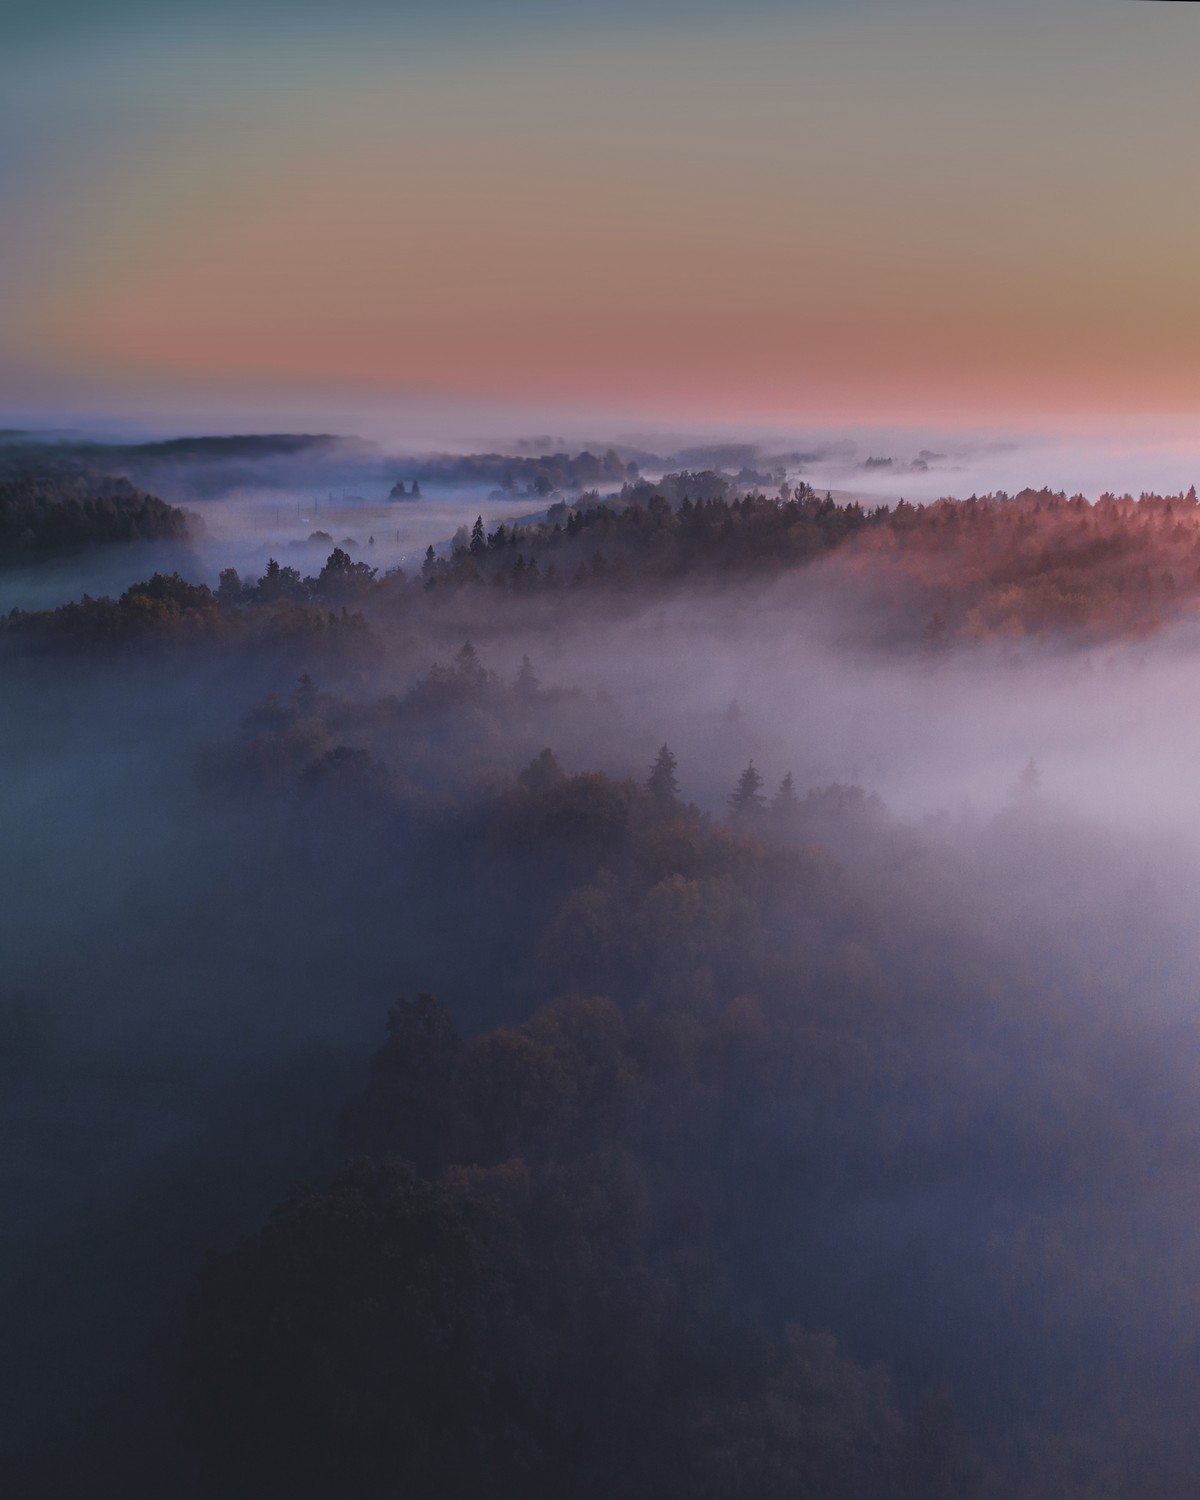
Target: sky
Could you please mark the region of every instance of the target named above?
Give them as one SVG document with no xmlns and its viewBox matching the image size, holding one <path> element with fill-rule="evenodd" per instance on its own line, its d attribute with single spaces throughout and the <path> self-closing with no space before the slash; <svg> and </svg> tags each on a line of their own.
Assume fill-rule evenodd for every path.
<svg viewBox="0 0 1200 1500">
<path fill-rule="evenodd" d="M 1095 430 L 1150 423 L 1188 443 L 1200 397 L 1200 219 L 1194 118 L 1200 6 L 1127 0 L 748 0 L 736 7 L 702 0 L 453 0 L 323 5 L 301 1 L 0 0 L 0 419 L 59 414 L 239 425 L 402 410 L 433 428 L 503 413 L 513 419 L 801 428 L 815 424 Z"/>
</svg>

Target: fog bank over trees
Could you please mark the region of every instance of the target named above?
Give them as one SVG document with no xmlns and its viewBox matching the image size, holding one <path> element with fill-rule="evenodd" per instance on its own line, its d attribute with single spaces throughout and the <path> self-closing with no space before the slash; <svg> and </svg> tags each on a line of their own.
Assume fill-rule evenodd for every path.
<svg viewBox="0 0 1200 1500">
<path fill-rule="evenodd" d="M 612 484 L 515 506 L 462 489 L 454 528 L 437 526 L 436 476 L 403 500 L 404 559 L 334 526 L 306 550 L 247 540 L 234 488 L 192 502 L 206 523 L 170 564 L 82 598 L 91 553 L 63 552 L 0 629 L 3 960 L 0 964 L 0 1190 L 3 1206 L 4 1469 L 20 1494 L 388 1496 L 1180 1496 L 1198 1474 L 1194 1204 L 1200 1153 L 1196 801 L 1200 507 L 1193 492 L 1084 500 L 1044 489 L 886 508 L 763 469 L 743 479 L 700 451 L 660 477 L 617 450 Z M 171 454 L 198 494 L 210 456 Z"/>
</svg>

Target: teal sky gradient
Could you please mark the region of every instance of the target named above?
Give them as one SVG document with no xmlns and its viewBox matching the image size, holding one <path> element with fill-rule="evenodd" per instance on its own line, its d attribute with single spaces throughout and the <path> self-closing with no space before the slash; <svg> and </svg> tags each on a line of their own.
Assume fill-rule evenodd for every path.
<svg viewBox="0 0 1200 1500">
<path fill-rule="evenodd" d="M 826 404 L 822 416 L 906 417 L 926 400 L 943 415 L 957 399 L 977 410 L 1184 412 L 1200 404 L 1200 216 L 1193 126 L 1200 11 L 1114 0 L 758 0 L 738 7 L 702 0 L 359 1 L 338 9 L 305 0 L 6 1 L 0 10 L 0 403 L 115 401 L 248 385 L 315 398 L 321 388 L 476 401 L 553 401 L 742 418 Z M 656 358 L 631 360 L 626 381 L 619 352 L 645 342 Z M 218 327 L 231 353 L 227 372 L 205 337 Z M 389 370 L 388 345 L 413 356 Z M 394 274 L 380 246 L 397 246 Z"/>
</svg>

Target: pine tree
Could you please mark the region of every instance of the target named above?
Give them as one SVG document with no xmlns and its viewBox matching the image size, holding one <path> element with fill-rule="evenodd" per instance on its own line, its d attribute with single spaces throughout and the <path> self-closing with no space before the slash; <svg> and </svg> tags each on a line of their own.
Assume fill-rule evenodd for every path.
<svg viewBox="0 0 1200 1500">
<path fill-rule="evenodd" d="M 778 815 L 789 816 L 794 813 L 799 804 L 795 791 L 792 773 L 789 771 L 782 780 L 772 800 L 771 806 L 774 813 Z"/>
<path fill-rule="evenodd" d="M 679 787 L 676 779 L 677 759 L 664 742 L 651 768 L 646 784 L 646 788 L 652 799 L 661 806 L 677 801 L 679 795 Z"/>
<path fill-rule="evenodd" d="M 477 519 L 472 529 L 469 550 L 472 556 L 479 557 L 485 555 L 487 548 L 487 542 L 481 515 Z"/>
<path fill-rule="evenodd" d="M 761 790 L 764 780 L 751 761 L 742 773 L 729 801 L 732 814 L 737 817 L 759 813 L 765 805 Z"/>
</svg>

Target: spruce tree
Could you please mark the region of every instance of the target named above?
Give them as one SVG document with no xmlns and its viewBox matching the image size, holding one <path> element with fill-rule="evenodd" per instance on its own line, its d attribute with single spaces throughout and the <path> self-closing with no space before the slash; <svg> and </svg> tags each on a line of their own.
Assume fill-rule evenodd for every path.
<svg viewBox="0 0 1200 1500">
<path fill-rule="evenodd" d="M 794 813 L 799 804 L 795 791 L 792 773 L 789 771 L 783 779 L 772 800 L 772 810 L 777 814 L 788 816 Z"/>
<path fill-rule="evenodd" d="M 764 780 L 751 761 L 742 773 L 729 801 L 731 812 L 736 818 L 760 812 L 765 804 L 761 789 Z"/>
<path fill-rule="evenodd" d="M 661 748 L 651 768 L 646 784 L 646 788 L 652 799 L 657 803 L 666 805 L 677 800 L 679 796 L 679 787 L 676 778 L 677 760 L 665 742 Z"/>
</svg>

